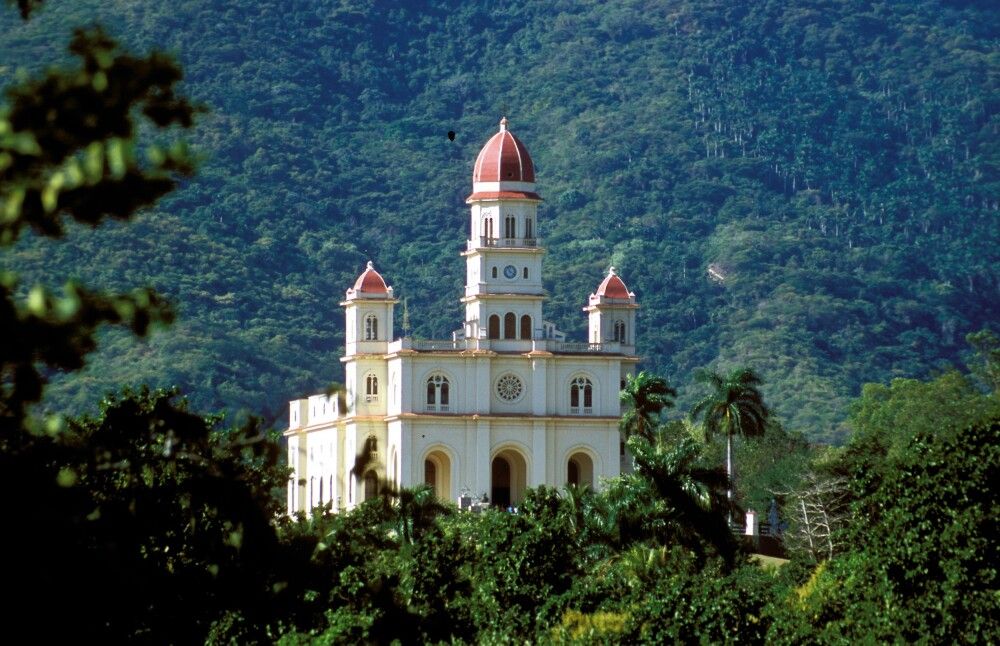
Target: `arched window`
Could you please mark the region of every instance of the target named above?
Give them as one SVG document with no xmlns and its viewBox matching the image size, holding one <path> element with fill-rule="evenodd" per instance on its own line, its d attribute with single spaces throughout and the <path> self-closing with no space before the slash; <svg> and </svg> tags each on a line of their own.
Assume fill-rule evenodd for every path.
<svg viewBox="0 0 1000 646">
<path fill-rule="evenodd" d="M 504 318 L 504 339 L 516 339 L 516 329 L 517 321 L 515 313 L 508 312 Z"/>
<path fill-rule="evenodd" d="M 526 239 L 530 239 L 534 237 L 533 234 L 533 224 L 532 220 L 529 216 L 525 221 L 525 231 L 524 236 Z"/>
<path fill-rule="evenodd" d="M 365 383 L 365 401 L 369 402 L 378 401 L 378 379 L 374 374 L 370 373 L 366 376 Z"/>
<path fill-rule="evenodd" d="M 613 327 L 613 340 L 622 343 L 626 343 L 625 325 L 624 321 L 620 320 L 616 320 Z"/>
<path fill-rule="evenodd" d="M 427 382 L 426 389 L 426 410 L 432 412 L 447 412 L 449 409 L 449 381 L 445 376 L 438 374 L 430 377 Z"/>
<path fill-rule="evenodd" d="M 378 319 L 376 315 L 371 313 L 365 316 L 365 341 L 377 340 L 378 336 Z"/>
<path fill-rule="evenodd" d="M 520 323 L 520 338 L 524 340 L 528 340 L 532 338 L 532 330 L 531 317 L 528 315 L 522 315 Z"/>
<path fill-rule="evenodd" d="M 529 271 L 527 267 L 524 267 L 523 270 L 523 277 L 524 279 L 528 279 L 529 275 Z"/>
<path fill-rule="evenodd" d="M 365 445 L 365 452 L 373 459 L 378 459 L 378 444 L 377 439 L 374 435 L 370 435 L 366 440 Z"/>
<path fill-rule="evenodd" d="M 511 214 L 508 214 L 505 219 L 505 238 L 511 239 L 516 237 L 516 223 L 515 216 Z"/>
<path fill-rule="evenodd" d="M 494 279 L 498 278 L 498 269 L 496 266 L 492 267 L 491 275 Z"/>
<path fill-rule="evenodd" d="M 588 415 L 593 413 L 593 401 L 592 384 L 590 380 L 584 377 L 577 377 L 571 382 L 570 389 L 570 410 L 571 414 L 579 414 Z"/>
<path fill-rule="evenodd" d="M 496 314 L 494 314 L 489 317 L 488 324 L 488 339 L 500 339 L 500 317 Z"/>
</svg>

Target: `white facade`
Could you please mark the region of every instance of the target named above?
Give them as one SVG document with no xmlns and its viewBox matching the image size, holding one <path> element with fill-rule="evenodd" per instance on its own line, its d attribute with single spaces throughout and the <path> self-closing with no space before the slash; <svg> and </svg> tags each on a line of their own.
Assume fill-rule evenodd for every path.
<svg viewBox="0 0 1000 646">
<path fill-rule="evenodd" d="M 622 463 L 618 396 L 623 379 L 635 369 L 635 299 L 612 270 L 585 307 L 589 317 L 588 342 L 572 343 L 543 317 L 542 248 L 539 238 L 533 168 L 524 146 L 506 130 L 506 120 L 477 158 L 471 197 L 471 230 L 466 252 L 465 321 L 449 340 L 393 339 L 394 297 L 370 262 L 341 304 L 346 310 L 345 393 L 339 402 L 337 396 L 318 395 L 290 402 L 288 439 L 289 463 L 294 472 L 287 492 L 289 513 L 306 512 L 322 504 L 337 510 L 353 508 L 386 482 L 399 486 L 433 485 L 439 498 L 454 501 L 464 494 L 505 507 L 518 504 L 527 488 L 543 484 L 560 487 L 570 482 L 600 489 L 601 478 L 619 475 Z M 352 473 L 356 458 L 367 446 L 374 459 L 363 474 Z"/>
</svg>

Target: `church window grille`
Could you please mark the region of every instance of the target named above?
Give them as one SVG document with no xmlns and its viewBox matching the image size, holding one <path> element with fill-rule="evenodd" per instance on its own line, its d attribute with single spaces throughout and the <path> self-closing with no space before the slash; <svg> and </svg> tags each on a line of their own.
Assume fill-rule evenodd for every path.
<svg viewBox="0 0 1000 646">
<path fill-rule="evenodd" d="M 377 460 L 379 455 L 378 450 L 378 444 L 377 439 L 374 435 L 370 435 L 366 440 L 365 445 L 365 452 L 369 455 L 372 460 Z"/>
<path fill-rule="evenodd" d="M 505 219 L 505 238 L 512 239 L 516 237 L 516 221 L 514 215 L 507 215 Z"/>
<path fill-rule="evenodd" d="M 368 341 L 377 340 L 378 336 L 378 317 L 374 314 L 368 314 L 365 319 L 365 340 Z"/>
<path fill-rule="evenodd" d="M 378 401 L 378 378 L 373 374 L 368 374 L 366 378 L 365 401 L 370 402 Z"/>
<path fill-rule="evenodd" d="M 509 403 L 514 402 L 520 399 L 524 391 L 524 387 L 523 383 L 519 377 L 513 374 L 505 374 L 497 381 L 496 390 L 497 395 L 501 400 Z"/>
<path fill-rule="evenodd" d="M 570 388 L 570 410 L 571 414 L 577 414 L 588 415 L 593 413 L 593 390 L 591 381 L 584 377 L 577 377 L 572 382 Z"/>
<path fill-rule="evenodd" d="M 516 314 L 509 312 L 504 316 L 504 339 L 516 339 Z"/>
<path fill-rule="evenodd" d="M 494 314 L 489 317 L 488 324 L 488 339 L 500 339 L 500 318 L 498 314 Z"/>
<path fill-rule="evenodd" d="M 614 334 L 613 335 L 614 341 L 622 343 L 626 343 L 625 323 L 621 320 L 617 320 L 614 324 L 613 330 Z"/>
<path fill-rule="evenodd" d="M 526 239 L 530 239 L 534 237 L 533 234 L 533 223 L 530 217 L 525 220 L 525 232 L 524 236 Z"/>
<path fill-rule="evenodd" d="M 524 340 L 528 340 L 532 338 L 532 330 L 531 317 L 528 315 L 522 315 L 520 323 L 520 338 Z"/>
<path fill-rule="evenodd" d="M 494 238 L 494 222 L 492 217 L 488 217 L 484 219 L 484 236 L 486 240 L 486 244 L 489 245 L 491 240 Z"/>
<path fill-rule="evenodd" d="M 448 379 L 442 375 L 433 375 L 427 380 L 426 401 L 426 410 L 430 412 L 447 412 L 450 406 L 449 387 L 450 385 Z"/>
</svg>

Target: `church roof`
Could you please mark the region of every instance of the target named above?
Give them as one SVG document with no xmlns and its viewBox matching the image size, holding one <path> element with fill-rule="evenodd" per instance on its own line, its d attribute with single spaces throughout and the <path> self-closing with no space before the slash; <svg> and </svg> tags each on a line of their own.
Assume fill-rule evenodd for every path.
<svg viewBox="0 0 1000 646">
<path fill-rule="evenodd" d="M 615 273 L 614 267 L 611 267 L 608 274 L 603 281 L 598 287 L 594 296 L 602 296 L 606 298 L 617 299 L 629 299 L 629 291 L 622 279 Z"/>
<path fill-rule="evenodd" d="M 490 201 L 516 199 L 541 201 L 541 197 L 535 192 L 504 190 L 506 191 L 478 191 L 469 196 L 466 201 L 467 203 L 474 200 Z"/>
<path fill-rule="evenodd" d="M 479 153 L 474 166 L 473 182 L 535 182 L 533 162 L 524 144 L 507 129 L 507 120 L 505 116 L 500 122 L 500 131 L 490 138 Z"/>
<path fill-rule="evenodd" d="M 351 291 L 361 294 L 388 294 L 388 289 L 383 277 L 374 269 L 373 263 L 369 261 L 365 270 L 357 279 Z"/>
</svg>

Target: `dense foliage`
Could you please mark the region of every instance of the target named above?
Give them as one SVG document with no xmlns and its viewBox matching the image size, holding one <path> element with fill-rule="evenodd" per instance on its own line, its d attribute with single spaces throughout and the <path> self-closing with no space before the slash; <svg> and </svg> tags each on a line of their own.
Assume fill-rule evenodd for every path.
<svg viewBox="0 0 1000 646">
<path fill-rule="evenodd" d="M 343 324 L 336 300 L 370 258 L 407 300 L 414 335 L 441 338 L 458 325 L 469 174 L 473 158 L 504 111 L 533 154 L 544 202 L 541 214 L 549 318 L 581 338 L 584 324 L 578 307 L 613 262 L 642 302 L 639 348 L 649 367 L 678 385 L 680 409 L 690 405 L 699 392 L 690 377 L 701 366 L 754 365 L 787 427 L 825 441 L 844 439 L 847 405 L 863 383 L 925 375 L 960 358 L 963 335 L 998 320 L 998 263 L 997 8 L 993 3 L 929 0 L 901 3 L 807 0 L 509 3 L 411 2 L 81 2 L 48 2 L 24 25 L 13 10 L 0 13 L 0 84 L 54 61 L 70 27 L 98 20 L 140 52 L 159 46 L 176 53 L 186 72 L 185 91 L 210 108 L 191 140 L 204 159 L 198 176 L 131 225 L 75 235 L 53 248 L 28 239 L 2 261 L 32 283 L 53 269 L 111 290 L 148 284 L 176 300 L 182 320 L 168 333 L 138 344 L 125 334 L 110 333 L 82 376 L 55 379 L 52 402 L 78 410 L 122 382 L 181 386 L 198 408 L 248 409 L 276 419 L 288 400 L 338 381 Z"/>
<path fill-rule="evenodd" d="M 823 642 L 868 640 L 943 643 L 970 643 L 995 640 L 1000 633 L 997 563 L 1000 559 L 997 541 L 1000 479 L 1000 404 L 995 395 L 976 402 L 992 410 L 968 412 L 952 404 L 950 421 L 930 431 L 912 431 L 906 426 L 889 426 L 882 432 L 899 443 L 891 453 L 866 456 L 867 467 L 875 471 L 878 479 L 859 477 L 849 481 L 855 489 L 854 516 L 842 530 L 852 548 L 818 567 L 797 592 L 775 626 L 774 633 L 789 644 L 812 638 Z M 852 441 L 837 468 L 858 469 L 859 453 L 871 450 L 870 438 L 860 432 Z M 945 395 L 950 385 L 940 380 L 917 386 Z M 894 402 L 885 402 L 879 406 L 889 414 Z"/>
<path fill-rule="evenodd" d="M 827 553 L 786 544 L 794 560 L 776 572 L 751 561 L 730 530 L 719 444 L 706 444 L 723 421 L 707 415 L 701 427 L 663 416 L 676 393 L 662 377 L 643 372 L 626 382 L 622 431 L 634 460 L 634 472 L 602 483 L 601 489 L 530 489 L 516 512 L 460 513 L 426 488 L 391 489 L 346 514 L 330 515 L 323 508 L 291 520 L 279 514 L 287 471 L 278 464 L 278 441 L 255 420 L 236 426 L 191 411 L 175 391 L 132 389 L 102 399 L 97 413 L 69 419 L 33 411 L 54 371 L 78 372 L 104 324 L 123 324 L 139 336 L 174 313 L 151 289 L 123 295 L 69 285 L 63 298 L 36 286 L 25 294 L 9 271 L 0 283 L 0 329 L 16 341 L 0 349 L 0 487 L 12 494 L 2 539 L 8 632 L 47 641 L 206 643 L 511 642 L 572 643 L 838 643 L 859 641 L 993 642 L 1000 638 L 998 519 L 1000 515 L 1000 340 L 989 330 L 970 335 L 972 375 L 950 370 L 930 380 L 896 378 L 888 385 L 868 384 L 850 408 L 852 434 L 844 448 L 812 451 L 799 433 L 788 433 L 766 412 L 753 371 L 738 368 L 730 379 L 760 425 L 734 443 L 744 501 L 760 506 L 767 495 L 781 496 L 784 517 L 791 518 L 804 486 L 840 487 L 847 514 L 823 514 L 833 528 Z M 127 55 L 101 31 L 80 31 L 71 42 L 81 67 L 49 71 L 40 81 L 24 80 L 10 92 L 11 107 L 0 114 L 0 247 L 4 253 L 27 231 L 18 253 L 47 248 L 47 239 L 109 217 L 130 220 L 192 169 L 182 146 L 152 149 L 144 161 L 134 153 L 142 138 L 172 124 L 188 126 L 195 110 L 174 88 L 181 72 L 169 57 Z M 709 380 L 711 400 L 725 403 L 722 377 Z M 18 0 L 22 12 L 37 8 L 39 0 Z M 38 622 L 39 610 L 58 617 Z"/>
</svg>

